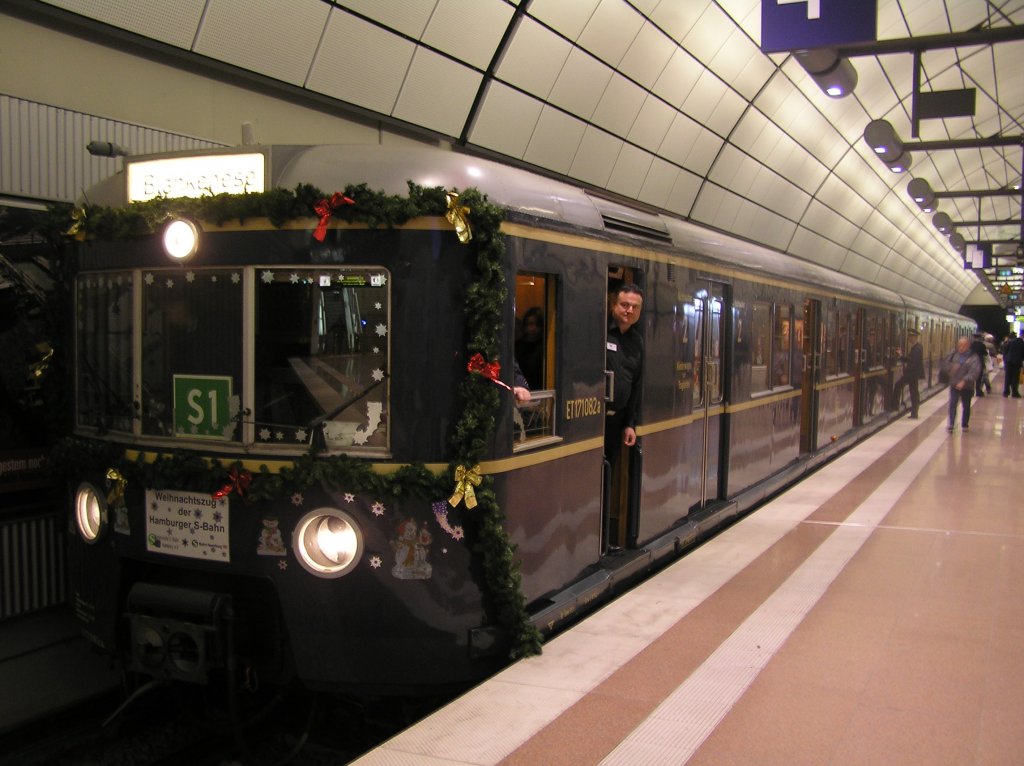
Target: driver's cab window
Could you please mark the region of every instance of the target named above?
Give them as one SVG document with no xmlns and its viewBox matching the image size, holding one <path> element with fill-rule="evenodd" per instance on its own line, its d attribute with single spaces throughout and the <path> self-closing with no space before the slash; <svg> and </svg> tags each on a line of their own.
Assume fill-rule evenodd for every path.
<svg viewBox="0 0 1024 766">
<path fill-rule="evenodd" d="M 514 445 L 516 449 L 537 446 L 555 435 L 555 351 L 556 347 L 555 298 L 556 279 L 553 275 L 530 272 L 521 272 L 516 275 L 514 363 L 518 369 L 515 376 L 517 384 L 525 383 L 530 392 L 530 400 L 515 405 L 514 420 Z"/>
</svg>

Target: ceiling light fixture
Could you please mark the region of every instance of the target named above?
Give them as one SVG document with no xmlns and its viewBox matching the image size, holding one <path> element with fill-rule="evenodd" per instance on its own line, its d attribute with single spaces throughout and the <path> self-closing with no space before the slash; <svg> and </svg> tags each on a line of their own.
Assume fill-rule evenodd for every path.
<svg viewBox="0 0 1024 766">
<path fill-rule="evenodd" d="M 836 50 L 832 48 L 794 51 L 795 58 L 823 92 L 833 98 L 842 98 L 852 93 L 858 83 L 858 76 L 856 70 L 848 59 L 839 57 Z"/>
<path fill-rule="evenodd" d="M 910 196 L 918 205 L 923 212 L 930 213 L 934 211 L 936 206 L 936 196 L 929 183 L 924 178 L 912 178 L 908 184 L 907 191 Z"/>
</svg>

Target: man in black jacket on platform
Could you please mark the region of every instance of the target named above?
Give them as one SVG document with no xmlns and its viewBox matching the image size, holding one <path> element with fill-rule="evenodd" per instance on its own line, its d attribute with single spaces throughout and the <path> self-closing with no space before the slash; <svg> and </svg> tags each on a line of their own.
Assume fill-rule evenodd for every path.
<svg viewBox="0 0 1024 766">
<path fill-rule="evenodd" d="M 1010 331 L 1003 355 L 1004 375 L 1003 396 L 1007 397 L 1020 398 L 1019 385 L 1021 370 L 1024 365 L 1024 339 L 1018 338 L 1015 332 Z"/>
</svg>

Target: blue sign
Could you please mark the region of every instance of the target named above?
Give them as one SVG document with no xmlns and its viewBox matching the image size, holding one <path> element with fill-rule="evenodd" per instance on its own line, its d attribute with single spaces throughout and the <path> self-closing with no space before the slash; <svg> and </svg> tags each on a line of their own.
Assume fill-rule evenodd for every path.
<svg viewBox="0 0 1024 766">
<path fill-rule="evenodd" d="M 832 47 L 876 40 L 877 0 L 761 0 L 762 15 L 761 50 L 766 53 Z"/>
</svg>

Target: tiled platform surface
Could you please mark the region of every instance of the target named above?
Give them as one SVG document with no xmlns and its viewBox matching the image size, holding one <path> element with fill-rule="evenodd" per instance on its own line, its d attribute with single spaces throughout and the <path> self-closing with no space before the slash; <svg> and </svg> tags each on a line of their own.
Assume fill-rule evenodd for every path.
<svg viewBox="0 0 1024 766">
<path fill-rule="evenodd" d="M 625 596 L 545 646 L 544 655 L 519 662 L 355 762 L 359 766 L 569 765 L 864 766 L 1024 765 L 1024 400 L 993 396 L 975 400 L 970 431 L 946 434 L 946 396 L 941 394 L 922 404 L 920 421 L 903 418 Z"/>
</svg>

